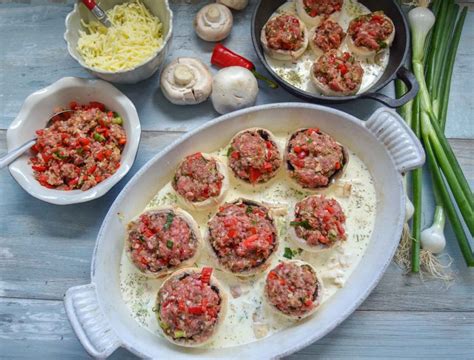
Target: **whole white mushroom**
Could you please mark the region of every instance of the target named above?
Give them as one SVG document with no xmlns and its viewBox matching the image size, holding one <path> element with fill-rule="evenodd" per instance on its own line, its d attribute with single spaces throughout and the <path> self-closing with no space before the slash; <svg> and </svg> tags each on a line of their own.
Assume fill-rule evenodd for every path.
<svg viewBox="0 0 474 360">
<path fill-rule="evenodd" d="M 232 9 L 237 10 L 241 10 L 245 8 L 248 4 L 248 0 L 217 0 L 217 4 L 218 3 L 222 4 Z"/>
<path fill-rule="evenodd" d="M 189 57 L 182 57 L 174 60 L 165 67 L 162 72 L 160 82 L 161 89 L 165 97 L 171 102 L 178 105 L 189 105 L 201 103 L 207 99 L 211 93 L 212 89 L 212 75 L 207 66 L 200 59 Z"/>
<path fill-rule="evenodd" d="M 196 14 L 194 21 L 194 27 L 197 34 L 200 38 L 206 41 L 220 41 L 226 38 L 230 33 L 233 23 L 233 17 L 231 11 L 225 6 L 221 4 L 213 3 L 205 6 Z"/>
<path fill-rule="evenodd" d="M 214 77 L 212 86 L 213 90 L 211 96 L 211 100 L 215 110 L 220 114 L 224 114 L 233 111 L 251 106 L 255 104 L 256 98 L 259 91 L 257 81 L 251 71 L 245 68 L 237 66 L 232 66 L 220 70 Z"/>
</svg>

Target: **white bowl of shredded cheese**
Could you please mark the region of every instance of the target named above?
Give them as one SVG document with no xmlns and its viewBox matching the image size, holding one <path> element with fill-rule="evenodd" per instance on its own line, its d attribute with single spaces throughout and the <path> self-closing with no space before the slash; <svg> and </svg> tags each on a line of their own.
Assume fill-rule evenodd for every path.
<svg viewBox="0 0 474 360">
<path fill-rule="evenodd" d="M 127 84 L 136 83 L 150 77 L 158 71 L 166 56 L 172 34 L 172 26 L 173 14 L 169 6 L 168 0 L 134 0 L 130 1 L 116 0 L 102 0 L 100 5 L 106 12 L 113 25 L 108 29 L 98 23 L 93 14 L 80 2 L 76 3 L 73 10 L 66 18 L 66 31 L 64 35 L 70 55 L 82 66 L 96 76 L 110 82 Z"/>
</svg>

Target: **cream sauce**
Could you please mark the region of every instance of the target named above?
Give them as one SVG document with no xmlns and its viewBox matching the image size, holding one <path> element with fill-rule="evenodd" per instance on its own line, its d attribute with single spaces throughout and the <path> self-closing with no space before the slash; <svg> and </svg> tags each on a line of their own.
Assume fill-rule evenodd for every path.
<svg viewBox="0 0 474 360">
<path fill-rule="evenodd" d="M 225 201 L 229 201 L 242 197 L 264 202 L 274 206 L 274 215 L 280 239 L 280 245 L 271 267 L 284 259 L 283 254 L 286 248 L 290 248 L 299 254 L 293 258 L 306 261 L 315 267 L 324 284 L 323 303 L 335 294 L 345 283 L 358 264 L 366 249 L 374 227 L 377 199 L 372 177 L 366 166 L 355 154 L 350 152 L 346 171 L 336 183 L 321 192 L 338 200 L 347 218 L 345 226 L 348 239 L 339 246 L 316 254 L 300 251 L 287 237 L 287 228 L 294 204 L 309 194 L 295 189 L 282 166 L 274 181 L 255 190 L 230 177 L 230 186 Z M 226 318 L 214 340 L 206 346 L 212 348 L 222 348 L 250 343 L 279 331 L 294 324 L 272 314 L 268 306 L 264 306 L 262 294 L 266 273 L 245 279 L 241 279 L 231 274 L 227 274 L 216 268 L 214 273 L 229 293 L 229 306 Z M 148 279 L 140 273 L 129 260 L 124 251 L 121 262 L 120 273 L 122 296 L 132 315 L 142 326 L 158 336 L 162 336 L 154 312 L 156 294 L 163 280 Z M 178 200 L 171 183 L 167 183 L 148 204 L 145 210 L 165 205 L 176 205 Z M 189 211 L 197 222 L 203 235 L 207 227 L 207 222 L 212 215 L 213 211 Z M 211 265 L 218 266 L 206 247 L 197 262 L 198 266 Z M 289 134 L 279 134 L 276 139 L 282 152 Z M 227 163 L 227 147 L 213 153 Z M 242 293 L 240 297 L 234 298 L 230 291 Z"/>
<path fill-rule="evenodd" d="M 319 90 L 314 86 L 310 79 L 310 70 L 312 65 L 315 60 L 315 55 L 309 46 L 304 54 L 293 62 L 276 60 L 265 54 L 266 61 L 275 72 L 284 80 L 290 84 L 302 90 L 312 93 L 320 94 Z M 363 93 L 370 89 L 380 78 L 383 74 L 388 64 L 390 53 L 389 47 L 374 57 L 363 59 L 359 59 L 364 72 L 362 83 L 358 93 Z M 347 31 L 350 21 L 354 18 L 360 15 L 370 13 L 370 10 L 363 5 L 354 0 L 345 0 L 341 12 L 338 22 L 345 31 Z M 295 2 L 289 1 L 278 8 L 272 16 L 285 13 L 291 14 L 297 16 Z M 345 40 L 339 49 L 342 51 L 349 51 Z M 312 26 L 308 24 L 307 28 L 308 32 Z"/>
</svg>

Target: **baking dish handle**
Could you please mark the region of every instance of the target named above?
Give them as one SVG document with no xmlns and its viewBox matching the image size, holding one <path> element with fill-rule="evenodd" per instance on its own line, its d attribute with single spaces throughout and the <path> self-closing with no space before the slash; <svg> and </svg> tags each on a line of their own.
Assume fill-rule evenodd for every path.
<svg viewBox="0 0 474 360">
<path fill-rule="evenodd" d="M 418 92 L 419 86 L 415 76 L 408 69 L 403 66 L 401 66 L 397 72 L 395 79 L 399 79 L 405 84 L 408 89 L 406 93 L 399 98 L 395 99 L 385 95 L 378 93 L 367 93 L 362 95 L 362 97 L 369 98 L 376 100 L 391 108 L 396 108 L 400 107 L 408 102 L 414 98 Z"/>
<path fill-rule="evenodd" d="M 93 357 L 99 359 L 105 359 L 121 346 L 121 342 L 111 327 L 100 307 L 98 302 L 96 288 L 94 284 L 88 284 L 68 289 L 64 297 L 64 301 L 66 312 L 72 327 L 81 343 L 87 352 Z"/>
<path fill-rule="evenodd" d="M 404 173 L 408 171 L 422 166 L 425 161 L 425 154 L 421 143 L 404 121 L 395 111 L 387 108 L 380 108 L 374 112 L 370 118 L 365 123 L 366 128 L 380 141 L 383 143 L 388 150 L 394 162 L 397 169 L 400 173 Z"/>
</svg>

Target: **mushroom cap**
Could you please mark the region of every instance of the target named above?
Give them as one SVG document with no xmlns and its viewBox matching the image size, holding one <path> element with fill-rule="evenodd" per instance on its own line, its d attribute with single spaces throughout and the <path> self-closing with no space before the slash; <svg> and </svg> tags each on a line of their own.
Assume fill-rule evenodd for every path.
<svg viewBox="0 0 474 360">
<path fill-rule="evenodd" d="M 245 68 L 238 66 L 231 66 L 220 70 L 214 77 L 212 85 L 213 89 L 211 96 L 211 100 L 215 110 L 219 113 L 223 114 L 254 105 L 259 91 L 257 81 L 252 72 Z"/>
<path fill-rule="evenodd" d="M 260 39 L 265 53 L 269 56 L 277 60 L 294 60 L 298 58 L 303 55 L 308 45 L 308 31 L 304 23 L 298 17 L 300 28 L 303 33 L 303 43 L 301 47 L 297 50 L 291 50 L 273 49 L 269 47 L 265 31 L 267 23 L 272 20 L 276 17 L 281 15 L 277 15 L 272 17 L 271 17 L 263 27 L 261 31 Z"/>
<path fill-rule="evenodd" d="M 222 265 L 220 260 L 215 251 L 211 243 L 211 237 L 208 225 L 204 237 L 204 241 L 208 251 L 212 256 L 212 258 L 217 267 L 224 272 L 230 274 L 243 278 L 253 276 L 261 273 L 265 271 L 270 266 L 278 251 L 280 244 L 280 238 L 278 232 L 278 230 L 269 205 L 264 204 L 261 202 L 243 198 L 238 198 L 236 199 L 228 202 L 234 204 L 235 204 L 240 202 L 246 204 L 259 206 L 264 207 L 269 209 L 268 217 L 272 223 L 276 230 L 275 237 L 275 246 L 272 252 L 266 260 L 257 266 L 247 270 L 240 272 L 233 272 L 223 265 Z M 210 220 L 216 216 L 216 213 L 214 213 Z"/>
<path fill-rule="evenodd" d="M 217 4 L 218 3 L 222 4 L 232 9 L 237 10 L 241 10 L 245 8 L 248 4 L 248 0 L 217 0 Z"/>
<path fill-rule="evenodd" d="M 221 4 L 215 3 L 211 3 L 199 10 L 194 19 L 194 27 L 197 34 L 203 40 L 212 42 L 224 40 L 230 33 L 233 23 L 233 17 L 229 8 Z"/>
<path fill-rule="evenodd" d="M 142 270 L 135 266 L 135 268 L 141 272 L 144 276 L 151 278 L 161 278 L 177 270 L 191 265 L 196 262 L 197 258 L 198 258 L 203 247 L 203 241 L 200 230 L 198 225 L 192 216 L 187 212 L 175 206 L 163 206 L 158 208 L 146 211 L 146 212 L 161 213 L 167 213 L 171 211 L 176 215 L 182 218 L 188 225 L 196 238 L 198 245 L 195 254 L 190 258 L 181 262 L 180 264 L 174 267 L 164 268 L 157 272 L 152 272 L 148 270 Z M 126 253 L 131 263 L 135 265 L 131 257 L 131 252 L 128 246 L 129 242 L 127 234 L 127 238 L 125 242 L 125 246 L 127 246 Z M 139 214 L 134 220 L 138 219 L 141 214 Z"/>
<path fill-rule="evenodd" d="M 304 3 L 304 0 L 296 0 L 296 8 L 298 16 L 303 22 L 309 26 L 319 26 L 320 22 L 326 17 L 319 15 L 312 17 L 306 12 L 306 7 Z M 337 22 L 341 14 L 341 11 L 337 11 L 332 14 L 328 17 Z"/>
<path fill-rule="evenodd" d="M 315 307 L 305 314 L 301 316 L 291 315 L 286 314 L 281 311 L 275 306 L 270 302 L 266 289 L 265 285 L 263 290 L 264 294 L 263 298 L 265 305 L 269 307 L 272 311 L 276 315 L 288 320 L 297 321 L 301 320 L 310 316 L 315 313 L 318 309 L 322 301 L 324 290 L 324 286 L 322 281 L 314 267 L 310 264 L 306 262 L 299 260 L 286 260 L 283 262 L 290 263 L 294 263 L 299 266 L 308 266 L 316 277 L 317 285 L 317 294 L 314 300 Z"/>
<path fill-rule="evenodd" d="M 393 30 L 387 39 L 383 41 L 386 44 L 386 48 L 376 51 L 363 46 L 361 47 L 357 46 L 354 42 L 351 35 L 349 34 L 346 35 L 346 41 L 348 48 L 352 53 L 361 58 L 367 58 L 372 57 L 388 48 L 392 45 L 395 35 L 396 30 L 392 20 L 387 16 L 383 14 L 384 18 L 388 20 L 392 25 Z"/>
<path fill-rule="evenodd" d="M 318 61 L 319 57 L 318 57 L 312 65 L 309 71 L 310 71 L 310 77 L 311 81 L 316 88 L 323 94 L 327 96 L 348 96 L 356 94 L 360 89 L 362 82 L 362 80 L 359 84 L 358 83 L 356 88 L 352 90 L 340 91 L 336 91 L 330 88 L 328 85 L 324 84 L 317 79 L 315 75 L 313 70 L 316 62 Z M 342 53 L 338 50 L 337 51 L 339 57 Z M 320 55 L 323 56 L 324 54 Z M 334 50 L 329 50 L 332 51 Z"/>
<path fill-rule="evenodd" d="M 198 104 L 204 101 L 210 96 L 212 89 L 212 75 L 208 67 L 200 59 L 189 57 L 181 57 L 175 59 L 164 68 L 161 75 L 160 83 L 163 94 L 171 103 L 179 105 L 189 105 Z"/>
<path fill-rule="evenodd" d="M 192 341 L 185 338 L 179 340 L 175 339 L 168 335 L 160 328 L 161 332 L 166 339 L 172 343 L 179 346 L 188 347 L 199 347 L 204 345 L 210 342 L 214 338 L 225 319 L 227 311 L 228 305 L 228 296 L 222 285 L 212 273 L 210 280 L 210 284 L 215 287 L 219 290 L 219 295 L 221 299 L 221 309 L 218 316 L 217 322 L 214 327 L 213 332 L 210 337 L 202 342 L 198 343 Z M 158 307 L 159 303 L 158 301 L 159 297 L 158 296 L 159 292 L 167 281 L 171 279 L 179 276 L 183 274 L 195 273 L 199 273 L 203 270 L 201 268 L 193 267 L 186 267 L 188 268 L 183 268 L 171 274 L 163 283 L 160 287 L 156 299 L 156 306 Z"/>
<path fill-rule="evenodd" d="M 208 210 L 220 204 L 224 199 L 227 193 L 229 186 L 229 177 L 226 165 L 216 156 L 211 155 L 206 153 L 201 153 L 204 158 L 209 160 L 212 159 L 215 159 L 218 171 L 224 176 L 220 193 L 218 196 L 209 198 L 203 201 L 197 202 L 192 202 L 188 200 L 175 191 L 177 195 L 179 201 L 182 205 L 191 210 Z"/>
</svg>

